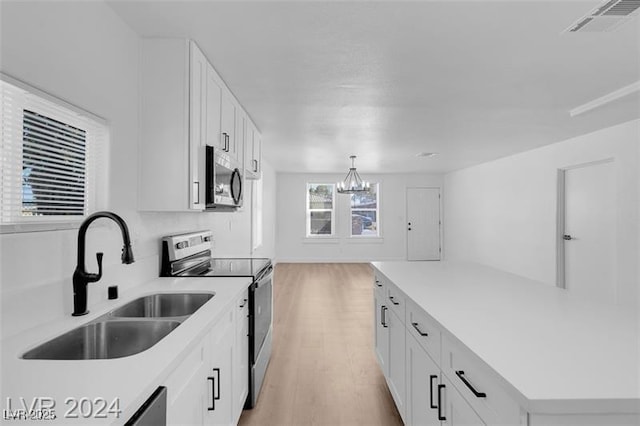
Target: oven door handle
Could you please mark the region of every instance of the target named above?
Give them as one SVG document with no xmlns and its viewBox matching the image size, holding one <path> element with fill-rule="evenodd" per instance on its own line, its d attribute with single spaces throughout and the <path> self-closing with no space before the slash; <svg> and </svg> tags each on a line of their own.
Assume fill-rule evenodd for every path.
<svg viewBox="0 0 640 426">
<path fill-rule="evenodd" d="M 250 340 L 253 340 L 255 324 L 254 323 L 254 317 L 253 313 L 250 313 L 248 317 L 249 317 L 248 326 L 248 336 Z"/>
</svg>

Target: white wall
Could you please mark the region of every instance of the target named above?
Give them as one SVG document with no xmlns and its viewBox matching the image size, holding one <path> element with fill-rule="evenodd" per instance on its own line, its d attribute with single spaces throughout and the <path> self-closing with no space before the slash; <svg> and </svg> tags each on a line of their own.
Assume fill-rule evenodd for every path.
<svg viewBox="0 0 640 426">
<path fill-rule="evenodd" d="M 380 232 L 382 238 L 371 240 L 349 238 L 351 221 L 348 196 L 336 194 L 336 239 L 306 239 L 306 183 L 334 183 L 344 179 L 344 175 L 327 174 L 277 173 L 277 196 L 276 258 L 282 262 L 322 262 L 392 260 L 406 260 L 406 187 L 442 187 L 442 176 L 423 174 L 363 174 L 364 178 L 373 183 L 380 182 Z"/>
<path fill-rule="evenodd" d="M 276 185 L 277 179 L 275 170 L 263 159 L 262 163 L 263 217 L 262 221 L 263 225 L 263 233 L 262 244 L 253 251 L 252 256 L 257 257 L 261 257 L 276 258 L 276 200 L 277 196 Z M 263 142 L 263 152 L 265 148 L 268 150 L 268 146 L 264 147 L 264 139 Z"/>
<path fill-rule="evenodd" d="M 640 119 L 589 134 L 445 175 L 444 218 L 445 258 L 475 261 L 552 285 L 556 284 L 556 245 L 557 169 L 610 158 L 614 158 L 617 192 L 617 220 L 612 231 L 616 236 L 617 246 L 618 302 L 633 304 L 638 295 L 638 187 L 638 153 L 640 142 Z"/>
<path fill-rule="evenodd" d="M 1 70 L 5 73 L 104 118 L 108 121 L 111 135 L 109 154 L 109 195 L 105 208 L 121 215 L 129 225 L 136 262 L 130 266 L 119 263 L 121 244 L 118 228 L 106 220 L 99 220 L 88 230 L 87 269 L 96 271 L 95 252 L 104 250 L 104 276 L 100 282 L 89 285 L 89 307 L 107 298 L 107 285 L 119 285 L 121 295 L 136 285 L 158 276 L 159 264 L 160 236 L 201 229 L 214 229 L 214 254 L 218 256 L 250 256 L 250 201 L 241 213 L 137 213 L 138 61 L 139 37 L 103 2 L 3 2 L 1 9 Z M 71 276 L 75 267 L 77 230 L 0 235 L 0 254 L 1 258 L 0 289 L 3 338 L 63 315 L 69 315 L 72 310 L 72 293 Z"/>
</svg>

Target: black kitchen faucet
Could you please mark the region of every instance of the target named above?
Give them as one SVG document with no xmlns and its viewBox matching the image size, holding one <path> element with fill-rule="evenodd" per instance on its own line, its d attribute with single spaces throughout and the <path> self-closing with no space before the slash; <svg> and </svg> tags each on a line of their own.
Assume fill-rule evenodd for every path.
<svg viewBox="0 0 640 426">
<path fill-rule="evenodd" d="M 98 265 L 98 274 L 90 273 L 85 270 L 85 248 L 86 232 L 91 223 L 99 218 L 109 218 L 116 222 L 120 228 L 123 240 L 123 246 L 121 258 L 123 264 L 130 264 L 134 262 L 133 252 L 132 252 L 129 233 L 127 225 L 121 217 L 114 213 L 106 211 L 100 211 L 92 214 L 85 219 L 81 225 L 78 232 L 78 244 L 77 265 L 73 275 L 73 284 L 74 306 L 73 316 L 80 316 L 88 314 L 87 305 L 87 283 L 96 282 L 100 280 L 102 276 L 102 264 L 103 252 L 96 253 Z"/>
</svg>

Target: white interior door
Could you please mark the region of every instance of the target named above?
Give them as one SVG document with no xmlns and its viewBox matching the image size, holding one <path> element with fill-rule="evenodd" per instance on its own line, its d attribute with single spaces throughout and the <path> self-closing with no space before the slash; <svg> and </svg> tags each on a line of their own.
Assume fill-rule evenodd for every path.
<svg viewBox="0 0 640 426">
<path fill-rule="evenodd" d="M 615 245 L 616 215 L 615 176 L 613 162 L 605 162 L 566 170 L 564 178 L 565 218 L 563 238 L 564 252 L 564 287 L 570 291 L 595 300 L 615 302 L 615 269 L 616 249 Z"/>
<path fill-rule="evenodd" d="M 407 260 L 440 260 L 440 194 L 438 188 L 407 188 Z"/>
</svg>

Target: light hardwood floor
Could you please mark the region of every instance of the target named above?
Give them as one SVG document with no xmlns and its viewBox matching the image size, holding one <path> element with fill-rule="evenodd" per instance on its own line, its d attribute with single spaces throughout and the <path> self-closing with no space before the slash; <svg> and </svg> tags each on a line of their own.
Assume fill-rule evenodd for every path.
<svg viewBox="0 0 640 426">
<path fill-rule="evenodd" d="M 239 425 L 403 425 L 374 355 L 373 344 L 373 274 L 369 264 L 277 264 L 274 276 L 274 343 L 272 355 L 258 403 L 254 409 L 243 411 Z"/>
</svg>

